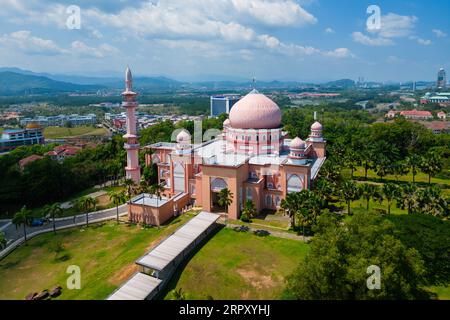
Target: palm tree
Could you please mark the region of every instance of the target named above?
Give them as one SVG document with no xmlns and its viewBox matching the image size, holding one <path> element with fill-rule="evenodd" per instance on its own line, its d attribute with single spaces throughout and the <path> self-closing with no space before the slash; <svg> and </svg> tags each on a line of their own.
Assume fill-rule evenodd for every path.
<svg viewBox="0 0 450 320">
<path fill-rule="evenodd" d="M 118 208 L 120 204 L 126 200 L 126 197 L 124 192 L 110 192 L 109 195 L 110 200 L 112 201 L 115 206 L 116 204 L 116 208 L 117 222 L 119 222 L 119 212 Z"/>
<path fill-rule="evenodd" d="M 283 211 L 291 218 L 291 226 L 294 231 L 295 229 L 295 218 L 299 211 L 299 204 L 298 197 L 297 193 L 290 193 L 288 194 L 287 194 L 286 198 L 281 201 L 280 206 Z"/>
<path fill-rule="evenodd" d="M 334 190 L 334 185 L 329 181 L 325 179 L 321 178 L 315 182 L 314 187 L 314 192 L 321 198 L 328 203 Z"/>
<path fill-rule="evenodd" d="M 131 179 L 125 179 L 124 184 L 126 188 L 126 192 L 129 200 L 129 202 L 131 202 L 131 198 L 133 194 L 133 191 L 135 187 L 135 182 Z"/>
<path fill-rule="evenodd" d="M 351 171 L 351 179 L 353 179 L 354 173 L 355 169 L 356 170 L 359 163 L 358 154 L 352 150 L 351 149 L 346 152 L 346 153 L 344 161 L 346 165 Z"/>
<path fill-rule="evenodd" d="M 225 188 L 221 190 L 218 195 L 218 203 L 221 207 L 225 207 L 227 214 L 228 212 L 228 210 L 229 204 L 230 206 L 233 201 L 233 193 L 227 188 Z"/>
<path fill-rule="evenodd" d="M 158 205 L 158 201 L 161 200 L 161 195 L 164 191 L 164 187 L 160 184 L 156 183 L 156 184 L 151 185 L 149 191 L 152 195 L 156 195 L 157 201 L 157 207 Z"/>
<path fill-rule="evenodd" d="M 391 204 L 395 197 L 396 198 L 398 195 L 398 186 L 392 183 L 386 183 L 385 185 L 384 183 L 382 190 L 388 205 L 388 214 L 390 214 Z"/>
<path fill-rule="evenodd" d="M 429 214 L 435 216 L 441 216 L 445 215 L 448 207 L 448 203 L 442 196 L 442 190 L 437 186 L 434 186 L 418 191 L 418 205 L 423 213 Z"/>
<path fill-rule="evenodd" d="M 81 199 L 81 206 L 86 216 L 86 226 L 88 226 L 89 213 L 91 209 L 94 211 L 96 210 L 96 206 L 98 201 L 96 198 L 88 197 L 86 197 Z"/>
<path fill-rule="evenodd" d="M 244 205 L 243 212 L 242 210 L 242 215 L 244 215 L 250 218 L 252 218 L 256 216 L 257 211 L 255 205 L 252 200 L 247 200 Z"/>
<path fill-rule="evenodd" d="M 367 183 L 363 183 L 365 184 L 361 184 L 360 187 L 359 186 L 361 196 L 366 200 L 366 209 L 369 210 L 370 199 L 374 198 L 377 188 L 375 185 Z"/>
<path fill-rule="evenodd" d="M 438 153 L 434 152 L 428 152 L 424 157 L 420 165 L 420 169 L 425 173 L 428 174 L 429 178 L 428 183 L 431 184 L 431 177 L 438 173 L 442 170 L 443 163 L 442 158 Z"/>
<path fill-rule="evenodd" d="M 24 236 L 25 242 L 26 244 L 27 240 L 26 225 L 28 224 L 31 217 L 31 210 L 27 209 L 24 205 L 21 210 L 15 214 L 12 220 L 12 222 L 16 227 L 17 228 L 21 225 L 23 225 Z"/>
<path fill-rule="evenodd" d="M 404 185 L 403 185 L 400 192 L 398 193 L 397 206 L 404 210 L 405 209 L 407 209 L 408 213 L 408 214 L 412 214 L 415 208 L 417 207 L 418 203 L 418 190 L 416 185 L 414 184 L 406 184 Z"/>
<path fill-rule="evenodd" d="M 415 176 L 417 175 L 418 171 L 418 169 L 422 161 L 422 158 L 419 156 L 415 154 L 412 155 L 406 158 L 406 162 L 407 164 L 410 168 L 412 173 L 413 179 L 413 183 L 415 183 Z"/>
<path fill-rule="evenodd" d="M 52 205 L 46 205 L 42 210 L 42 211 L 45 216 L 50 215 L 52 218 L 53 226 L 53 230 L 55 234 L 56 232 L 56 217 L 58 217 L 62 215 L 64 211 L 59 203 L 55 203 Z"/>
<path fill-rule="evenodd" d="M 397 182 L 399 181 L 399 177 L 406 175 L 409 173 L 409 166 L 406 164 L 402 162 L 396 162 L 390 166 L 390 170 L 395 177 Z"/>
<path fill-rule="evenodd" d="M 351 180 L 345 180 L 341 185 L 340 193 L 342 197 L 346 201 L 348 210 L 347 212 L 350 216 L 351 214 L 351 202 L 360 198 L 360 195 L 359 190 L 356 184 Z"/>
<path fill-rule="evenodd" d="M 0 232 L 0 247 L 2 250 L 5 246 L 6 248 L 7 240 L 4 233 L 2 232 Z"/>
</svg>

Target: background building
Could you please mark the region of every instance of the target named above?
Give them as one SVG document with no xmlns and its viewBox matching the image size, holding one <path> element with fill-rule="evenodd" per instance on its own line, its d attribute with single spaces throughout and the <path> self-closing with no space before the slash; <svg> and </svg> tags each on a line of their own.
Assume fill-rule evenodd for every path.
<svg viewBox="0 0 450 320">
<path fill-rule="evenodd" d="M 229 114 L 231 110 L 231 109 L 234 105 L 236 103 L 240 100 L 240 96 L 234 95 L 218 95 L 216 96 L 211 96 L 211 117 L 216 117 L 220 115 L 221 114 L 225 113 Z"/>
<path fill-rule="evenodd" d="M 441 68 L 438 73 L 437 85 L 438 89 L 445 89 L 447 84 L 446 79 L 446 73 L 444 69 L 442 68 Z"/>
<path fill-rule="evenodd" d="M 9 129 L 4 131 L 1 137 L 0 142 L 0 151 L 8 151 L 24 145 L 44 144 L 44 140 L 43 131 L 42 127 L 37 124 L 29 123 L 25 129 Z"/>
</svg>

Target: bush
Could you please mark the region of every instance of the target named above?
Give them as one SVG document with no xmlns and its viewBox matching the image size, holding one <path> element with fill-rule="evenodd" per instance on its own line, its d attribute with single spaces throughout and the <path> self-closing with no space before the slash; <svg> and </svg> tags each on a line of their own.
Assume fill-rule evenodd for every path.
<svg viewBox="0 0 450 320">
<path fill-rule="evenodd" d="M 241 218 L 240 216 L 241 221 L 246 222 L 250 222 L 250 221 L 249 217 L 245 214 L 241 214 Z"/>
</svg>

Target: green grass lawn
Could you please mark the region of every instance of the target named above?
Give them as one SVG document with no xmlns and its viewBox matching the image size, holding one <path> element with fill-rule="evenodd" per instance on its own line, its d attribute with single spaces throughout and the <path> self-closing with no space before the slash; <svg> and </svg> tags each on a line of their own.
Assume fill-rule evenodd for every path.
<svg viewBox="0 0 450 320">
<path fill-rule="evenodd" d="M 74 137 L 86 135 L 100 136 L 108 134 L 106 128 L 96 128 L 92 126 L 79 126 L 71 128 L 63 127 L 53 127 L 51 126 L 44 129 L 44 137 L 48 139 L 66 138 L 70 137 Z"/>
<path fill-rule="evenodd" d="M 272 237 L 259 237 L 251 233 L 236 232 L 232 229 L 224 228 L 211 238 L 192 258 L 184 267 L 179 269 L 173 278 L 167 289 L 166 299 L 170 299 L 170 289 L 181 288 L 186 295 L 186 299 L 207 299 L 209 295 L 215 299 L 281 299 L 285 285 L 284 278 L 292 272 L 309 249 L 308 245 L 303 242 Z"/>
<path fill-rule="evenodd" d="M 133 274 L 137 269 L 134 261 L 146 252 L 159 241 L 171 233 L 193 215 L 185 214 L 175 219 L 165 227 L 144 229 L 139 226 L 122 224 L 118 225 L 114 222 L 96 225 L 84 229 L 76 228 L 59 232 L 55 235 L 51 233 L 45 234 L 32 239 L 27 244 L 20 247 L 0 261 L 0 300 L 9 299 L 23 299 L 31 292 L 38 292 L 59 285 L 64 288 L 59 299 L 104 299 Z M 66 285 L 67 277 L 66 270 L 69 265 L 78 265 L 81 270 L 81 290 L 67 290 Z M 63 245 L 64 250 L 57 254 L 55 250 L 59 242 Z"/>
</svg>

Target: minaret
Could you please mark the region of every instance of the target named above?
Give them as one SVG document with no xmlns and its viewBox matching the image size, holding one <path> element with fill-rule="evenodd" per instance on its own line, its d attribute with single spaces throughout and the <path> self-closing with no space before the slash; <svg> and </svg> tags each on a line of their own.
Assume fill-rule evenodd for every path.
<svg viewBox="0 0 450 320">
<path fill-rule="evenodd" d="M 140 181 L 140 170 L 138 154 L 139 149 L 139 145 L 136 128 L 136 121 L 135 110 L 138 106 L 138 102 L 134 101 L 137 95 L 138 94 L 132 91 L 132 76 L 131 71 L 128 66 L 125 72 L 125 78 L 126 88 L 122 95 L 124 99 L 122 107 L 126 108 L 126 118 L 127 134 L 122 137 L 126 140 L 124 147 L 127 152 L 127 166 L 125 167 L 127 179 L 132 179 L 138 185 Z"/>
</svg>

